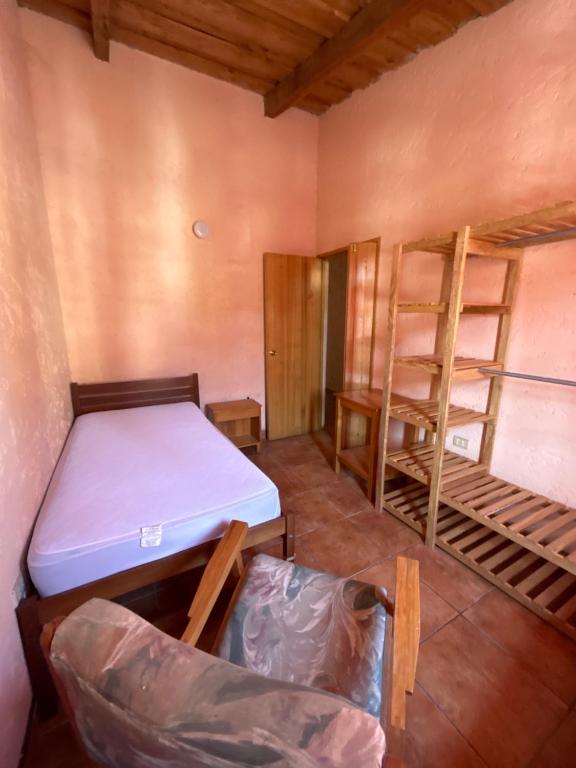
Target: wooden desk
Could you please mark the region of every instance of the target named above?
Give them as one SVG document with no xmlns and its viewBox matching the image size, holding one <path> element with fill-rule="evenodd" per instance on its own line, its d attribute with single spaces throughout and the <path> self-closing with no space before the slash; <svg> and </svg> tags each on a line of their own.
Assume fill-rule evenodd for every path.
<svg viewBox="0 0 576 768">
<path fill-rule="evenodd" d="M 218 428 L 225 435 L 239 448 L 244 448 L 255 445 L 257 452 L 260 452 L 261 434 L 261 404 L 250 398 L 226 402 L 210 403 L 206 405 L 206 415 Z"/>
<path fill-rule="evenodd" d="M 372 502 L 374 498 L 378 451 L 380 417 L 382 405 L 382 389 L 365 389 L 341 392 L 336 394 L 336 428 L 334 469 L 337 474 L 343 465 L 360 477 L 366 480 L 368 497 Z M 365 416 L 368 421 L 367 440 L 366 445 L 351 447 L 343 447 L 343 433 L 344 411 L 354 412 Z M 397 405 L 406 402 L 410 402 L 409 398 L 393 394 L 391 398 L 391 405 Z"/>
</svg>

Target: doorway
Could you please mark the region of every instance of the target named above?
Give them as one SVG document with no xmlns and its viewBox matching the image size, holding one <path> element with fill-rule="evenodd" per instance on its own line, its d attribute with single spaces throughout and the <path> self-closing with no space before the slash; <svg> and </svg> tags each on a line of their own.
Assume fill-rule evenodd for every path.
<svg viewBox="0 0 576 768">
<path fill-rule="evenodd" d="M 372 383 L 378 268 L 380 240 L 378 238 L 351 244 L 345 248 L 321 254 L 319 258 L 324 262 L 325 311 L 324 360 L 324 427 L 333 439 L 335 435 L 336 394 L 342 391 L 371 389 Z M 366 420 L 357 414 L 351 414 L 345 419 L 344 430 L 346 444 L 350 447 L 364 444 L 366 437 Z"/>
<path fill-rule="evenodd" d="M 333 435 L 335 423 L 335 395 L 338 391 L 371 388 L 379 245 L 379 238 L 357 243 L 314 257 L 270 253 L 264 254 L 264 308 L 267 439 L 272 440 L 314 431 L 326 427 Z M 360 445 L 365 437 L 364 419 L 351 417 L 345 427 L 349 446 Z"/>
<path fill-rule="evenodd" d="M 325 361 L 324 372 L 324 410 L 323 417 L 324 427 L 333 439 L 335 435 L 336 407 L 336 394 L 345 388 L 346 315 L 348 280 L 348 249 L 324 257 L 325 283 L 325 314 L 324 357 Z"/>
</svg>

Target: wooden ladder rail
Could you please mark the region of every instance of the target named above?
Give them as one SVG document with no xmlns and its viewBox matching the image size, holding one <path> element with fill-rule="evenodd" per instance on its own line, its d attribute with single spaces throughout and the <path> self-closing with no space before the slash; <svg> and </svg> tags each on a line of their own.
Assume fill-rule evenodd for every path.
<svg viewBox="0 0 576 768">
<path fill-rule="evenodd" d="M 380 418 L 376 480 L 376 487 L 374 503 L 376 511 L 382 512 L 382 506 L 385 489 L 385 482 L 387 447 L 394 362 L 394 355 L 397 323 L 399 290 L 399 280 L 403 251 L 403 244 L 395 244 L 393 252 L 388 317 L 387 336 L 384 359 L 384 376 L 381 414 Z"/>
<path fill-rule="evenodd" d="M 510 336 L 512 318 L 516 302 L 521 268 L 523 260 L 523 250 L 519 250 L 518 258 L 514 260 L 508 260 L 502 297 L 502 304 L 510 304 L 510 313 L 500 315 L 497 330 L 495 347 L 494 360 L 505 366 Z M 479 461 L 490 469 L 494 447 L 497 420 L 501 403 L 504 379 L 500 377 L 491 377 L 487 402 L 487 413 L 494 417 L 493 421 L 484 424 L 482 434 Z"/>
<path fill-rule="evenodd" d="M 439 390 L 439 402 L 433 467 L 430 482 L 430 489 L 426 530 L 426 542 L 430 547 L 435 545 L 437 520 L 444 455 L 444 448 L 448 426 L 449 407 L 452 384 L 455 349 L 459 325 L 466 260 L 468 253 L 468 242 L 470 235 L 470 227 L 466 226 L 458 231 L 452 264 L 450 286 L 450 295 L 446 322 L 441 379 Z"/>
</svg>

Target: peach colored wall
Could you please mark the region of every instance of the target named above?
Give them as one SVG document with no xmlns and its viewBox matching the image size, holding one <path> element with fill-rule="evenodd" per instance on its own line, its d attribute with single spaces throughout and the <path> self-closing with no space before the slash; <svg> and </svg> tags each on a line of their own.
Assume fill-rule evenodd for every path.
<svg viewBox="0 0 576 768">
<path fill-rule="evenodd" d="M 435 234 L 463 225 L 518 213 L 576 197 L 576 4 L 571 0 L 518 0 L 490 17 L 468 24 L 452 38 L 333 109 L 320 119 L 318 250 L 327 250 L 352 240 L 381 235 L 383 248 L 379 293 L 376 383 L 382 380 L 382 359 L 392 243 Z M 576 389 L 508 381 L 505 388 L 494 459 L 495 473 L 563 501 L 576 503 L 576 454 L 574 438 L 576 426 Z M 576 243 L 546 246 L 527 251 L 509 351 L 509 369 L 576 379 Z M 410 256 L 402 295 L 434 298 L 439 275 L 431 258 Z M 464 317 L 459 342 L 459 352 L 489 354 L 494 321 Z M 414 317 L 400 321 L 399 350 L 414 354 L 432 351 L 428 322 Z M 472 299 L 495 297 L 499 267 L 478 261 L 467 270 L 470 281 L 465 293 Z M 481 406 L 485 385 L 459 385 L 452 400 Z M 411 376 L 396 380 L 398 388 L 418 396 L 426 395 L 423 378 Z M 480 428 L 457 431 L 471 439 L 469 455 L 474 456 Z"/>
<path fill-rule="evenodd" d="M 27 10 L 21 14 L 28 46 L 32 88 L 72 376 L 81 381 L 172 375 L 198 370 L 202 402 L 251 395 L 261 401 L 264 394 L 262 276 L 262 253 L 271 250 L 309 254 L 315 253 L 317 118 L 295 110 L 275 121 L 263 118 L 262 97 L 113 43 L 109 65 L 95 59 L 88 39 L 78 30 Z M 197 240 L 190 231 L 196 218 L 205 218 L 213 232 L 206 241 Z"/>
<path fill-rule="evenodd" d="M 0 723 L 0 767 L 9 768 L 17 765 L 30 701 L 30 693 L 14 611 L 15 603 L 12 591 L 18 579 L 20 563 L 30 529 L 64 439 L 70 420 L 68 386 L 69 378 L 56 280 L 52 255 L 21 35 L 16 2 L 0 2 L 0 531 Z"/>
</svg>

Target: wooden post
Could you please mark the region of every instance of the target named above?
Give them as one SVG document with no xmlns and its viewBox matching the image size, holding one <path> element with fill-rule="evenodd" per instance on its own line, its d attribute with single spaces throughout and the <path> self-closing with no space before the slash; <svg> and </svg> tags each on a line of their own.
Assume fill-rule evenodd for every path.
<svg viewBox="0 0 576 768">
<path fill-rule="evenodd" d="M 443 256 L 443 267 L 441 287 L 439 302 L 448 304 L 450 299 L 452 271 L 453 266 L 452 257 Z M 446 339 L 447 317 L 447 313 L 442 313 L 437 315 L 436 333 L 434 355 L 443 355 Z M 429 395 L 429 400 L 437 400 L 439 395 L 441 380 L 441 374 L 432 374 Z M 429 444 L 435 443 L 435 433 L 425 430 L 424 441 Z"/>
<path fill-rule="evenodd" d="M 108 62 L 110 58 L 110 0 L 90 0 L 92 27 L 93 45 L 95 56 L 102 61 Z"/>
<path fill-rule="evenodd" d="M 505 282 L 503 291 L 502 304 L 510 304 L 510 313 L 500 315 L 496 339 L 494 360 L 505 365 L 513 312 L 517 294 L 517 290 L 519 282 L 522 259 L 514 260 L 508 260 Z M 494 421 L 484 424 L 481 445 L 479 461 L 489 468 L 492 460 L 496 428 L 496 421 L 499 412 L 503 388 L 504 379 L 500 377 L 492 377 L 487 402 L 487 413 L 494 417 Z"/>
<path fill-rule="evenodd" d="M 442 475 L 444 448 L 447 430 L 450 398 L 455 350 L 460 315 L 462 292 L 470 227 L 467 226 L 458 231 L 453 262 L 449 302 L 446 327 L 440 389 L 439 405 L 434 460 L 430 484 L 430 491 L 426 532 L 426 543 L 430 546 L 434 546 L 435 542 L 437 517 Z"/>
<path fill-rule="evenodd" d="M 384 360 L 384 366 L 385 376 L 383 385 L 382 408 L 380 419 L 378 460 L 376 478 L 375 508 L 378 512 L 382 512 L 382 504 L 385 487 L 386 457 L 388 433 L 389 415 L 392 387 L 397 320 L 397 310 L 399 291 L 399 278 L 402 255 L 402 244 L 396 244 L 394 247 L 392 263 L 388 316 L 388 329 Z"/>
</svg>

